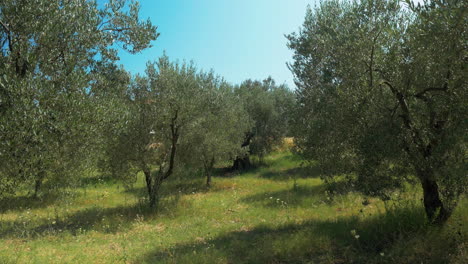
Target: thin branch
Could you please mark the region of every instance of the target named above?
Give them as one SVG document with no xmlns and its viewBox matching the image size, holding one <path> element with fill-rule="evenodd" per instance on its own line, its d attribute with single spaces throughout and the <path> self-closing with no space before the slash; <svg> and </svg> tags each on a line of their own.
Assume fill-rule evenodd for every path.
<svg viewBox="0 0 468 264">
<path fill-rule="evenodd" d="M 383 83 L 384 84 L 388 87 L 389 87 L 392 92 L 398 101 L 398 103 L 401 108 L 403 113 L 399 115 L 403 120 L 403 122 L 405 126 L 411 133 L 411 135 L 413 139 L 414 144 L 419 148 L 422 153 L 425 153 L 425 149 L 423 145 L 423 141 L 418 130 L 414 128 L 411 119 L 410 111 L 404 95 L 393 86 L 390 82 L 385 80 Z"/>
<path fill-rule="evenodd" d="M 98 30 L 101 30 L 102 27 L 107 24 L 110 24 L 111 20 L 106 20 L 108 21 L 105 21 L 99 24 L 97 27 Z"/>
<path fill-rule="evenodd" d="M 172 141 L 170 157 L 168 170 L 167 170 L 162 179 L 167 179 L 172 173 L 174 165 L 175 159 L 176 150 L 179 136 L 179 128 L 176 124 L 176 123 L 178 116 L 178 111 L 176 110 L 175 114 L 171 121 L 171 131 Z"/>
<path fill-rule="evenodd" d="M 102 31 L 112 31 L 121 32 L 129 30 L 131 30 L 131 27 L 124 27 L 120 28 L 103 28 Z"/>
<path fill-rule="evenodd" d="M 373 75 L 374 59 L 375 47 L 377 40 L 381 33 L 381 30 L 379 30 L 373 39 L 373 41 L 371 49 L 370 59 L 369 72 L 369 79 L 370 77 L 369 83 L 371 89 L 373 86 Z"/>
<path fill-rule="evenodd" d="M 13 48 L 11 38 L 11 32 L 9 28 L 4 22 L 0 20 L 0 23 L 5 30 L 7 34 L 8 42 L 8 44 L 10 52 L 13 52 Z"/>
<path fill-rule="evenodd" d="M 430 87 L 414 95 L 415 97 L 420 98 L 424 97 L 424 94 L 428 93 L 426 92 L 437 91 L 443 92 L 447 91 L 447 86 L 444 85 L 444 87 Z"/>
<path fill-rule="evenodd" d="M 427 88 L 420 92 L 414 95 L 417 98 L 428 100 L 427 99 L 424 95 L 429 92 L 444 92 L 448 91 L 448 80 L 449 80 L 451 76 L 451 72 L 450 69 L 448 69 L 445 81 L 442 87 L 431 87 Z M 448 67 L 450 68 L 450 64 Z"/>
<path fill-rule="evenodd" d="M 407 114 L 409 119 L 409 109 L 404 96 L 402 93 L 395 88 L 393 86 L 390 82 L 386 81 L 383 81 L 383 84 L 387 85 L 395 96 L 399 103 L 401 107 L 405 114 L 406 116 Z"/>
</svg>

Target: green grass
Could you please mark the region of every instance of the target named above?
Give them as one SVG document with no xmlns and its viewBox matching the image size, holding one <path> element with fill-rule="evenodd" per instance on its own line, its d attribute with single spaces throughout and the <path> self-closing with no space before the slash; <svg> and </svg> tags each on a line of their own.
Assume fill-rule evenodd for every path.
<svg viewBox="0 0 468 264">
<path fill-rule="evenodd" d="M 207 189 L 199 175 L 193 179 L 174 178 L 164 184 L 164 196 L 157 211 L 149 210 L 146 205 L 144 184 L 141 177 L 132 189 L 127 189 L 113 181 L 90 179 L 84 181 L 82 187 L 57 195 L 46 195 L 40 200 L 19 196 L 3 202 L 0 206 L 0 263 L 282 263 L 467 263 L 468 210 L 466 198 L 462 201 L 454 215 L 443 229 L 426 225 L 418 189 L 402 195 L 407 198 L 385 204 L 375 199 L 369 199 L 370 204 L 362 205 L 365 198 L 355 193 L 349 193 L 329 197 L 317 170 L 300 168 L 301 160 L 288 152 L 278 152 L 267 157 L 265 166 L 240 174 L 218 172 L 211 189 Z"/>
</svg>

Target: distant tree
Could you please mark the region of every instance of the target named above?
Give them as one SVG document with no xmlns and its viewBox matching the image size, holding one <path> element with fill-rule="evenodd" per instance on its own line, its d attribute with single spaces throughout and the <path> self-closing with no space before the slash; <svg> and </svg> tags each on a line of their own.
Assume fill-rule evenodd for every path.
<svg viewBox="0 0 468 264">
<path fill-rule="evenodd" d="M 233 87 L 212 73 L 204 74 L 199 74 L 199 81 L 201 86 L 202 102 L 201 107 L 199 110 L 202 114 L 198 116 L 198 120 L 195 125 L 181 143 L 181 146 L 184 150 L 181 157 L 184 163 L 193 168 L 201 168 L 206 178 L 206 185 L 210 187 L 213 167 L 217 162 L 228 161 L 246 153 L 247 149 L 241 147 L 246 132 L 250 129 L 248 116 L 240 99 L 235 95 Z"/>
<path fill-rule="evenodd" d="M 294 104 L 294 93 L 284 85 L 277 85 L 271 77 L 261 81 L 246 80 L 234 90 L 241 100 L 250 120 L 250 129 L 245 133 L 244 140 L 241 146 L 249 149 L 249 153 L 258 156 L 262 159 L 264 155 L 271 151 L 273 147 L 279 144 L 283 138 L 288 133 L 290 110 Z M 238 157 L 234 160 L 233 169 L 241 169 L 250 167 L 250 159 L 248 154 Z"/>
<path fill-rule="evenodd" d="M 295 138 L 298 149 L 307 159 L 320 161 L 326 180 L 341 174 L 366 194 L 388 198 L 392 191 L 401 188 L 407 183 L 415 184 L 418 180 L 422 188 L 424 205 L 428 219 L 433 223 L 442 224 L 451 216 L 461 194 L 466 193 L 468 177 L 466 178 L 467 128 L 466 114 L 468 105 L 466 79 L 467 53 L 467 5 L 462 1 L 426 1 L 421 5 L 408 0 L 404 5 L 397 1 L 380 1 L 364 0 L 351 2 L 335 1 L 324 1 L 315 9 L 308 9 L 304 24 L 299 32 L 289 35 L 289 47 L 294 50 L 294 62 L 290 67 L 295 76 L 298 102 L 295 112 Z"/>
<path fill-rule="evenodd" d="M 105 65 L 111 65 L 117 58 L 116 44 L 129 52 L 135 53 L 149 46 L 151 41 L 157 38 L 156 28 L 148 21 L 141 22 L 138 16 L 139 6 L 137 1 L 127 5 L 125 0 L 110 1 L 101 9 L 95 1 L 78 0 L 74 1 L 60 1 L 38 0 L 25 1 L 15 0 L 1 0 L 0 5 L 0 164 L 0 196 L 14 192 L 21 183 L 35 182 L 36 195 L 44 179 L 48 178 L 68 182 L 82 164 L 90 145 L 93 132 L 95 116 L 91 87 L 99 74 L 98 69 Z"/>
</svg>

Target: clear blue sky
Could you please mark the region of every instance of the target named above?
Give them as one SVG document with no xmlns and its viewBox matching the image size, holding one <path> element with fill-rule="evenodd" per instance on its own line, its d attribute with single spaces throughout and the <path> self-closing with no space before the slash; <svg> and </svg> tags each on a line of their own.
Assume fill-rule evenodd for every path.
<svg viewBox="0 0 468 264">
<path fill-rule="evenodd" d="M 287 41 L 284 35 L 298 30 L 304 20 L 307 3 L 314 7 L 315 0 L 140 0 L 141 8 L 140 17 L 145 20 L 149 18 L 161 34 L 159 38 L 153 43 L 153 47 L 138 54 L 134 55 L 124 52 L 120 53 L 121 62 L 127 70 L 133 73 L 143 73 L 147 60 L 154 60 L 163 54 L 164 49 L 171 59 L 180 61 L 184 60 L 188 61 L 193 60 L 199 68 L 207 71 L 211 69 L 231 83 L 236 84 L 248 78 L 257 79 L 264 79 L 270 75 L 279 83 L 286 83 L 290 88 L 294 88 L 292 76 L 285 63 L 292 60 L 292 53 L 286 46 Z"/>
</svg>

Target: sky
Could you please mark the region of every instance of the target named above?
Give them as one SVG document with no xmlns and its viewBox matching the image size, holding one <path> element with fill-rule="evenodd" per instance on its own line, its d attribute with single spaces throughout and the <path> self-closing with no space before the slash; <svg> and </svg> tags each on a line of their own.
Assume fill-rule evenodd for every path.
<svg viewBox="0 0 468 264">
<path fill-rule="evenodd" d="M 193 61 L 199 69 L 206 71 L 212 70 L 232 84 L 238 84 L 247 79 L 264 79 L 270 76 L 279 84 L 286 84 L 294 90 L 293 76 L 287 67 L 285 62 L 292 62 L 292 52 L 287 47 L 287 40 L 284 35 L 297 31 L 304 21 L 307 4 L 314 6 L 316 0 L 139 0 L 141 7 L 140 18 L 145 20 L 149 18 L 153 24 L 157 26 L 160 37 L 152 43 L 153 47 L 134 55 L 124 52 L 120 52 L 120 62 L 131 73 L 144 73 L 146 62 L 156 60 L 165 51 L 171 60 L 187 61 Z"/>
</svg>

